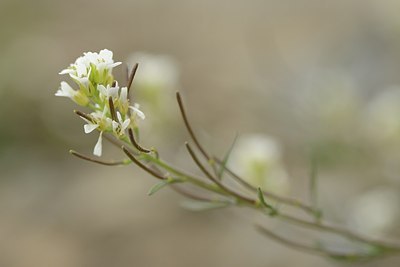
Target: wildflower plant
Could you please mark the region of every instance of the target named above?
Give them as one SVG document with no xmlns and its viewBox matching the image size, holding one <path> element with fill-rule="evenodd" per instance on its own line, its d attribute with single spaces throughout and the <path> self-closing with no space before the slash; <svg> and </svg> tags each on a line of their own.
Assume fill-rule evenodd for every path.
<svg viewBox="0 0 400 267">
<path fill-rule="evenodd" d="M 183 122 L 192 141 L 185 143 L 188 155 L 202 172 L 202 177 L 194 175 L 188 171 L 177 168 L 163 160 L 155 148 L 148 149 L 138 143 L 139 129 L 138 121 L 146 118 L 139 108 L 139 104 L 131 102 L 130 91 L 138 66 L 137 62 L 127 76 L 126 86 L 120 87 L 112 74 L 113 69 L 122 63 L 113 61 L 113 52 L 105 49 L 97 53 L 87 52 L 67 68 L 61 71 L 60 75 L 68 75 L 73 82 L 72 86 L 63 80 L 56 95 L 69 98 L 90 112 L 74 111 L 84 122 L 84 133 L 98 132 L 99 136 L 92 153 L 98 157 L 102 156 L 102 141 L 103 137 L 123 151 L 127 158 L 117 161 L 108 161 L 85 155 L 72 150 L 69 152 L 80 158 L 91 162 L 109 166 L 134 164 L 160 181 L 149 190 L 148 194 L 152 195 L 161 189 L 167 186 L 191 200 L 186 206 L 196 210 L 200 210 L 232 206 L 249 208 L 270 218 L 278 219 L 287 223 L 298 226 L 302 229 L 312 230 L 319 234 L 313 243 L 296 240 L 292 238 L 284 237 L 262 225 L 256 225 L 256 229 L 261 233 L 276 241 L 292 248 L 338 260 L 351 261 L 363 261 L 400 252 L 400 244 L 363 236 L 340 226 L 333 225 L 324 218 L 317 201 L 316 186 L 316 171 L 312 171 L 310 182 L 310 192 L 311 204 L 289 197 L 276 194 L 262 186 L 258 186 L 239 175 L 228 166 L 229 156 L 233 149 L 233 144 L 228 150 L 225 156 L 221 158 L 211 154 L 202 146 L 193 129 L 188 118 L 180 92 L 176 93 L 177 102 L 182 116 Z M 335 249 L 329 244 L 322 243 L 318 238 L 324 234 L 330 234 L 343 238 L 356 245 L 356 249 Z M 245 148 L 234 153 L 244 152 Z"/>
</svg>

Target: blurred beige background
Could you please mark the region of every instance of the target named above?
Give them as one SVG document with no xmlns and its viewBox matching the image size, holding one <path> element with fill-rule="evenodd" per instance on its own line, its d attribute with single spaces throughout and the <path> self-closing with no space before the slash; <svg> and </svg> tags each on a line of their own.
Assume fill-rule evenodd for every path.
<svg viewBox="0 0 400 267">
<path fill-rule="evenodd" d="M 140 100 L 140 88 L 136 101 L 141 103 L 148 118 L 143 122 L 143 142 L 158 147 L 162 156 L 178 165 L 186 167 L 183 143 L 188 137 L 180 122 L 173 92 L 182 90 L 190 116 L 204 144 L 221 156 L 236 134 L 266 133 L 281 143 L 285 168 L 289 176 L 293 196 L 307 199 L 309 159 L 312 155 L 320 161 L 320 202 L 328 219 L 382 238 L 390 236 L 399 239 L 400 145 L 400 2 L 392 0 L 336 1 L 307 0 L 277 1 L 154 0 L 142 1 L 130 0 L 100 1 L 0 0 L 0 112 L 0 266 L 14 267 L 193 266 L 341 266 L 337 262 L 297 252 L 273 242 L 255 232 L 252 225 L 256 219 L 253 213 L 240 209 L 194 213 L 180 208 L 181 197 L 167 189 L 152 197 L 146 195 L 154 180 L 133 166 L 108 168 L 77 160 L 68 154 L 70 147 L 89 155 L 96 140 L 96 135 L 84 135 L 81 120 L 73 115 L 74 103 L 53 96 L 62 78 L 57 74 L 85 51 L 113 50 L 115 60 L 125 62 L 133 52 L 169 55 L 179 67 L 179 80 L 165 92 L 166 106 L 157 112 Z M 400 256 L 369 263 L 364 266 L 399 266 Z M 119 159 L 123 154 L 107 146 L 104 158 Z M 124 68 L 116 68 L 115 75 L 123 78 Z M 166 113 L 168 117 L 164 123 L 156 118 Z"/>
</svg>

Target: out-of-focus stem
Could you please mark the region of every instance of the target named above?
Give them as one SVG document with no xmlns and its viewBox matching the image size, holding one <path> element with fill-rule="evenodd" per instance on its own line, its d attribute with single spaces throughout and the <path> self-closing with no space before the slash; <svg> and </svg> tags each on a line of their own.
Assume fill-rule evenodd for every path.
<svg viewBox="0 0 400 267">
<path fill-rule="evenodd" d="M 336 259 L 344 259 L 350 261 L 364 261 L 372 258 L 378 256 L 373 254 L 361 253 L 341 253 L 330 251 L 326 249 L 318 247 L 314 247 L 310 245 L 303 244 L 286 238 L 280 236 L 276 234 L 272 231 L 260 225 L 256 225 L 256 227 L 261 233 L 274 240 L 284 245 L 292 248 L 298 250 L 313 254 L 320 256 L 330 257 Z"/>
<path fill-rule="evenodd" d="M 128 160 L 116 161 L 106 161 L 93 158 L 82 154 L 76 151 L 72 150 L 70 150 L 69 153 L 79 158 L 84 160 L 102 165 L 109 166 L 126 165 L 130 163 L 131 161 L 127 159 Z"/>
<path fill-rule="evenodd" d="M 254 200 L 241 195 L 227 187 L 215 177 L 210 174 L 201 163 L 192 149 L 188 143 L 185 144 L 189 152 L 189 153 L 196 164 L 202 171 L 206 176 L 208 178 L 213 182 L 220 188 L 228 194 L 232 195 L 233 196 L 238 200 L 241 202 L 245 202 L 250 204 L 253 205 L 257 204 L 257 201 Z"/>
<path fill-rule="evenodd" d="M 180 110 L 185 126 L 191 138 L 201 153 L 207 160 L 209 164 L 212 168 L 215 174 L 218 174 L 215 164 L 215 162 L 213 158 L 209 156 L 209 155 L 206 151 L 202 146 L 198 140 L 189 122 L 180 93 L 178 92 L 177 91 L 176 96 L 177 100 Z"/>
<path fill-rule="evenodd" d="M 350 231 L 350 230 L 336 226 L 324 224 L 316 222 L 312 222 L 297 218 L 293 216 L 280 213 L 276 216 L 288 222 L 316 230 L 328 232 L 343 236 L 351 240 L 357 241 L 363 243 L 378 246 L 385 249 L 392 251 L 396 251 L 400 252 L 400 244 L 392 244 L 388 242 L 369 238 L 360 235 Z"/>
<path fill-rule="evenodd" d="M 139 155 L 139 159 L 141 159 L 146 160 L 167 171 L 174 174 L 187 181 L 204 189 L 211 191 L 215 193 L 222 194 L 225 196 L 228 195 L 217 186 L 213 184 L 207 183 L 180 170 L 174 167 L 158 158 L 154 157 L 153 156 L 149 154 L 141 153 L 140 157 Z"/>
<path fill-rule="evenodd" d="M 262 191 L 265 197 L 272 199 L 279 202 L 280 204 L 284 204 L 299 208 L 305 211 L 310 214 L 315 214 L 316 212 L 313 208 L 307 205 L 296 199 L 280 196 L 270 192 L 264 190 Z M 215 157 L 215 162 L 225 169 L 226 172 L 234 179 L 243 186 L 251 191 L 255 193 L 257 193 L 257 188 L 253 186 L 247 182 L 241 177 L 234 172 L 229 168 L 225 166 L 222 165 L 222 161 L 216 158 Z"/>
</svg>

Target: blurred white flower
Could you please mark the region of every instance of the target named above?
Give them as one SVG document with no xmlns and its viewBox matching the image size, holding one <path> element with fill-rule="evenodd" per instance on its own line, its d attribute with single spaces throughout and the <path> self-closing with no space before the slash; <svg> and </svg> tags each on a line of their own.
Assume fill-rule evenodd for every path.
<svg viewBox="0 0 400 267">
<path fill-rule="evenodd" d="M 175 114 L 176 102 L 175 93 L 179 88 L 179 70 L 177 62 L 172 56 L 163 54 L 151 54 L 143 52 L 137 52 L 130 55 L 127 60 L 129 68 L 138 62 L 139 66 L 133 84 L 135 97 L 139 98 L 145 107 L 144 111 L 152 117 L 152 124 L 142 125 L 143 129 L 154 132 L 159 131 L 168 131 L 172 132 L 174 128 L 178 118 Z M 134 105 L 128 108 L 140 118 L 144 119 L 144 114 L 138 109 L 140 105 Z"/>
<path fill-rule="evenodd" d="M 366 114 L 365 123 L 366 129 L 368 133 L 373 139 L 383 141 L 400 140 L 400 87 L 394 86 L 396 87 L 391 87 L 386 90 L 382 92 L 371 101 L 368 107 Z"/>
<path fill-rule="evenodd" d="M 129 108 L 133 113 L 134 114 L 136 115 L 143 120 L 145 119 L 145 114 L 141 111 L 139 109 L 140 105 L 136 103 L 135 102 L 134 106 L 129 106 Z"/>
<path fill-rule="evenodd" d="M 375 235 L 379 235 L 384 233 L 392 227 L 394 227 L 399 218 L 400 212 L 399 208 L 400 202 L 400 192 L 392 188 L 386 187 L 377 188 L 367 192 L 355 198 L 349 206 L 349 211 L 348 222 L 351 227 L 366 234 Z"/>
<path fill-rule="evenodd" d="M 261 189 L 280 194 L 288 194 L 290 187 L 288 176 L 282 165 L 281 158 L 281 148 L 278 142 L 266 135 L 249 135 L 243 137 L 238 140 L 232 152 L 228 165 L 249 183 L 256 187 L 261 187 Z"/>
<path fill-rule="evenodd" d="M 147 88 L 145 89 L 149 90 L 156 90 L 168 88 L 174 88 L 177 86 L 179 75 L 178 67 L 176 62 L 171 56 L 165 55 L 155 55 L 142 52 L 137 52 L 129 56 L 127 61 L 129 66 L 133 66 L 134 63 L 139 63 L 138 75 L 136 75 L 135 80 L 135 86 Z"/>
</svg>

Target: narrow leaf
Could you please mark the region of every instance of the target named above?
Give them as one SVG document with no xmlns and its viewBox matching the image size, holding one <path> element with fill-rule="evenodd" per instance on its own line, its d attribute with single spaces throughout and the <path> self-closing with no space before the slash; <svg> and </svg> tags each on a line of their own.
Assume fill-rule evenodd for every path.
<svg viewBox="0 0 400 267">
<path fill-rule="evenodd" d="M 226 164 L 227 164 L 232 151 L 236 143 L 236 142 L 238 135 L 239 134 L 236 134 L 234 139 L 231 145 L 225 155 L 222 162 L 217 175 L 218 179 L 221 179 L 225 170 Z"/>
<path fill-rule="evenodd" d="M 261 204 L 265 207 L 270 210 L 269 215 L 271 215 L 272 216 L 277 214 L 277 210 L 272 206 L 267 203 L 266 202 L 264 198 L 264 194 L 260 187 L 258 187 L 257 190 L 258 197 Z"/>
<path fill-rule="evenodd" d="M 147 194 L 150 196 L 154 194 L 158 191 L 164 187 L 169 184 L 168 180 L 162 180 L 162 181 L 158 183 L 151 187 Z"/>
<path fill-rule="evenodd" d="M 258 187 L 257 190 L 258 197 L 261 204 L 266 207 L 268 208 L 272 207 L 271 206 L 267 204 L 264 198 L 264 195 L 260 187 Z"/>
<path fill-rule="evenodd" d="M 147 194 L 150 196 L 151 196 L 157 192 L 161 189 L 165 187 L 165 186 L 170 184 L 182 182 L 181 180 L 175 179 L 165 179 L 151 187 Z"/>
</svg>

